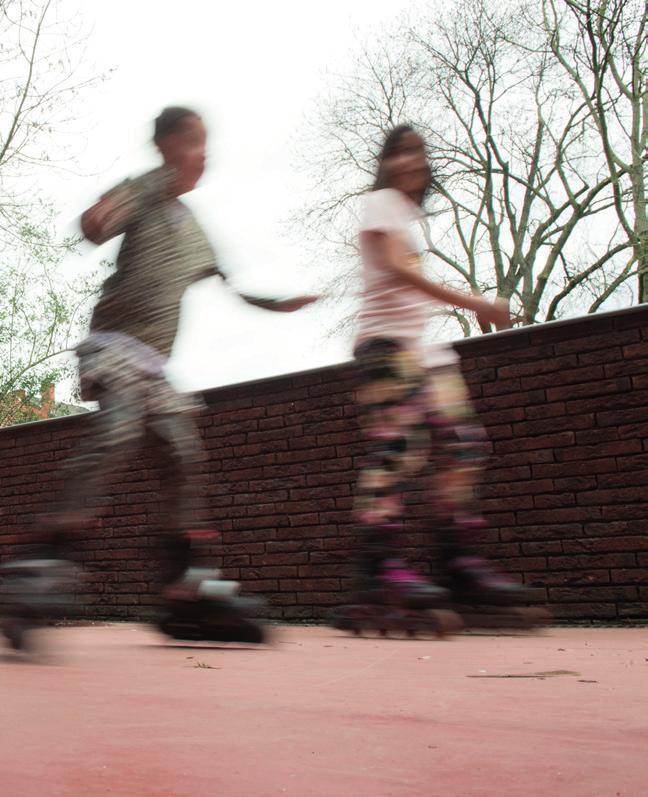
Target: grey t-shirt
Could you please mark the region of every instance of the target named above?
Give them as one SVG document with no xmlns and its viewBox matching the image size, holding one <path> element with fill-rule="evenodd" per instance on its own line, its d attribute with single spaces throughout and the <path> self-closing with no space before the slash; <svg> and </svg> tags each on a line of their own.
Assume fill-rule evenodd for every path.
<svg viewBox="0 0 648 797">
<path fill-rule="evenodd" d="M 168 198 L 166 190 L 171 174 L 164 166 L 131 180 L 127 180 L 117 186 L 109 193 L 125 212 L 125 220 L 121 226 L 110 230 L 110 237 L 124 233 L 116 264 L 116 270 L 104 282 L 100 298 L 94 310 L 90 326 L 92 331 L 117 332 L 136 338 L 166 356 L 170 355 L 178 328 L 181 300 L 187 288 L 196 281 L 215 275 L 223 276 L 217 267 L 214 250 L 190 209 L 177 198 Z"/>
</svg>

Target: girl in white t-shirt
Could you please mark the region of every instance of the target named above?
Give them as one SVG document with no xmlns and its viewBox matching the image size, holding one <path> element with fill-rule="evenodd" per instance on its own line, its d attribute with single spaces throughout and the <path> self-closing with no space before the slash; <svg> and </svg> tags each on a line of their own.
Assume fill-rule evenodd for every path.
<svg viewBox="0 0 648 797">
<path fill-rule="evenodd" d="M 482 323 L 493 324 L 498 328 L 510 326 L 508 303 L 454 291 L 424 277 L 417 238 L 425 221 L 421 207 L 433 181 L 422 138 L 410 126 L 400 126 L 389 132 L 379 157 L 375 187 L 366 194 L 360 229 L 363 287 L 355 344 L 355 356 L 361 379 L 357 397 L 369 450 L 357 483 L 356 518 L 364 532 L 363 555 L 360 564 L 365 583 L 386 589 L 408 607 L 426 607 L 451 598 L 457 602 L 516 603 L 524 599 L 524 589 L 499 573 L 471 550 L 470 539 L 483 522 L 475 506 L 473 486 L 486 458 L 485 432 L 474 415 L 455 351 L 446 342 L 427 346 L 423 336 L 428 319 L 441 304 L 474 311 Z M 412 571 L 402 553 L 403 509 L 402 494 L 413 477 L 424 471 L 433 450 L 435 471 L 432 483 L 432 505 L 447 589 L 434 585 Z"/>
</svg>

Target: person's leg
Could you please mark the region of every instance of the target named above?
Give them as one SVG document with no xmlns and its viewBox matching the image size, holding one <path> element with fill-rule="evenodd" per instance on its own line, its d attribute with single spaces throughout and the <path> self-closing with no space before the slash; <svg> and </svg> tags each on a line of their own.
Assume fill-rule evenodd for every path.
<svg viewBox="0 0 648 797">
<path fill-rule="evenodd" d="M 87 382 L 87 374 L 91 373 L 95 379 L 92 400 L 98 400 L 101 409 L 89 419 L 89 427 L 76 452 L 63 465 L 63 487 L 59 499 L 50 510 L 37 518 L 32 539 L 52 554 L 59 555 L 66 539 L 94 522 L 96 508 L 92 506 L 92 501 L 102 494 L 108 477 L 125 459 L 140 440 L 144 429 L 146 382 L 142 375 L 126 366 L 122 361 L 116 362 L 116 355 L 107 349 L 92 351 L 79 358 L 79 368 L 83 384 Z"/>
<path fill-rule="evenodd" d="M 206 458 L 197 429 L 192 419 L 182 412 L 149 416 L 148 425 L 152 433 L 164 446 L 166 451 L 168 466 L 165 480 L 168 506 L 164 520 L 164 527 L 173 532 L 201 528 L 206 525 L 206 499 L 207 481 L 205 469 Z"/>
<path fill-rule="evenodd" d="M 432 371 L 430 383 L 430 410 L 428 418 L 434 447 L 435 473 L 432 483 L 432 503 L 436 511 L 436 532 L 438 536 L 441 565 L 447 577 L 449 586 L 457 598 L 511 602 L 523 600 L 525 591 L 521 586 L 495 569 L 482 557 L 476 555 L 474 549 L 475 535 L 487 525 L 480 511 L 476 494 L 476 486 L 480 480 L 488 457 L 487 436 L 473 409 L 465 383 L 459 369 L 454 366 Z"/>
<path fill-rule="evenodd" d="M 360 409 L 360 420 L 368 445 L 365 461 L 358 478 L 354 516 L 363 534 L 363 548 L 359 563 L 362 576 L 371 582 L 377 578 L 392 584 L 402 583 L 406 589 L 421 590 L 439 598 L 442 592 L 408 569 L 402 550 L 403 516 L 404 512 L 402 494 L 412 477 L 419 473 L 427 463 L 429 450 L 429 432 L 426 422 L 425 392 L 426 374 L 412 355 L 393 342 L 380 340 L 361 346 L 355 354 L 361 381 L 355 396 Z"/>
<path fill-rule="evenodd" d="M 55 534 L 75 533 L 94 521 L 95 510 L 91 501 L 102 494 L 109 476 L 127 459 L 128 455 L 141 440 L 144 430 L 147 385 L 145 378 L 122 367 L 118 376 L 107 373 L 96 395 L 101 407 L 92 420 L 89 432 L 81 442 L 78 452 L 64 464 L 64 485 L 60 501 L 54 512 L 50 513 L 47 524 Z"/>
<path fill-rule="evenodd" d="M 164 581 L 171 584 L 181 578 L 192 564 L 197 550 L 204 544 L 214 539 L 217 535 L 208 525 L 206 457 L 198 429 L 192 417 L 191 408 L 185 398 L 177 394 L 166 380 L 160 379 L 151 393 L 147 425 L 153 436 L 164 446 L 167 465 L 165 471 L 163 524 L 166 540 L 167 554 L 170 560 L 166 569 Z"/>
<path fill-rule="evenodd" d="M 26 556 L 19 557 L 3 566 L 3 573 L 12 586 L 12 610 L 14 614 L 12 643 L 16 647 L 23 647 L 23 632 L 38 625 L 46 617 L 58 616 L 64 612 L 68 617 L 76 610 L 71 599 L 78 576 L 78 569 L 65 560 L 65 544 L 68 538 L 92 521 L 95 512 L 88 502 L 101 493 L 107 476 L 122 460 L 143 431 L 142 396 L 142 382 L 123 368 L 114 384 L 108 377 L 103 383 L 101 392 L 94 397 L 100 399 L 101 410 L 92 420 L 92 428 L 81 444 L 79 453 L 68 460 L 64 467 L 64 487 L 61 499 L 49 512 L 39 517 L 34 524 L 34 529 L 26 534 L 26 542 L 31 550 Z"/>
</svg>

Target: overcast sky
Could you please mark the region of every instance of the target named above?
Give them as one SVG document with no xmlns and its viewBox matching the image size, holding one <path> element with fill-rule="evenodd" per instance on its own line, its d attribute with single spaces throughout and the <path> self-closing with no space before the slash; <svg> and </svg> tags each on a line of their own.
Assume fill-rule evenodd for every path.
<svg viewBox="0 0 648 797">
<path fill-rule="evenodd" d="M 112 78 L 85 96 L 82 110 L 90 133 L 79 163 L 84 176 L 68 178 L 57 184 L 62 207 L 61 227 L 71 229 L 80 213 L 101 191 L 128 175 L 135 174 L 157 164 L 155 152 L 150 144 L 151 121 L 165 104 L 186 104 L 201 110 L 211 130 L 209 168 L 199 188 L 188 199 L 219 252 L 224 269 L 245 289 L 279 297 L 316 288 L 326 264 L 310 262 L 296 236 L 286 231 L 285 221 L 304 187 L 294 154 L 294 144 L 319 95 L 327 86 L 327 74 L 341 70 L 350 62 L 357 41 L 414 4 L 408 0 L 330 0 L 326 3 L 286 0 L 222 3 L 211 0 L 185 0 L 181 3 L 158 0 L 92 0 L 80 6 L 92 29 L 89 51 L 98 68 L 117 67 Z M 183 322 L 171 366 L 172 377 L 182 389 L 197 389 L 332 363 L 350 357 L 349 339 L 325 336 L 330 308 L 314 308 L 287 316 L 249 308 L 222 288 L 217 280 L 209 280 L 189 290 L 183 308 Z M 111 257 L 116 247 L 109 245 L 96 252 L 84 247 L 83 265 L 90 268 L 98 256 Z"/>
</svg>

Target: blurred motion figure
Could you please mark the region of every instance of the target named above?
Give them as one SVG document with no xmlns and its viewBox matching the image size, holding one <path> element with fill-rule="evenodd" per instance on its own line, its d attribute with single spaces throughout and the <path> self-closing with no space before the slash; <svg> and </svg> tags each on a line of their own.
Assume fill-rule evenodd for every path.
<svg viewBox="0 0 648 797">
<path fill-rule="evenodd" d="M 77 347 L 82 400 L 98 401 L 101 410 L 94 416 L 91 432 L 82 442 L 79 452 L 67 462 L 65 485 L 59 507 L 41 519 L 44 545 L 37 557 L 43 576 L 54 566 L 60 567 L 62 540 L 69 532 L 82 529 L 94 520 L 90 501 L 101 493 L 107 476 L 128 457 L 147 432 L 163 443 L 172 471 L 169 481 L 169 510 L 164 520 L 174 565 L 165 594 L 170 602 L 192 601 L 233 591 L 231 584 L 223 592 L 217 585 L 219 573 L 191 568 L 191 548 L 211 535 L 206 526 L 204 452 L 192 416 L 193 402 L 177 393 L 166 378 L 165 367 L 177 334 L 181 301 L 186 289 L 197 281 L 215 275 L 225 279 L 208 238 L 181 196 L 193 189 L 205 170 L 207 130 L 199 114 L 187 107 L 167 107 L 155 119 L 153 140 L 162 158 L 162 166 L 135 178 L 126 180 L 108 192 L 81 216 L 81 227 L 85 237 L 97 245 L 123 234 L 114 272 L 105 281 L 91 319 L 89 336 Z M 281 301 L 240 295 L 248 303 L 271 311 L 292 312 L 314 301 L 315 297 L 300 297 Z M 37 561 L 30 561 L 30 574 L 38 573 Z"/>
</svg>

